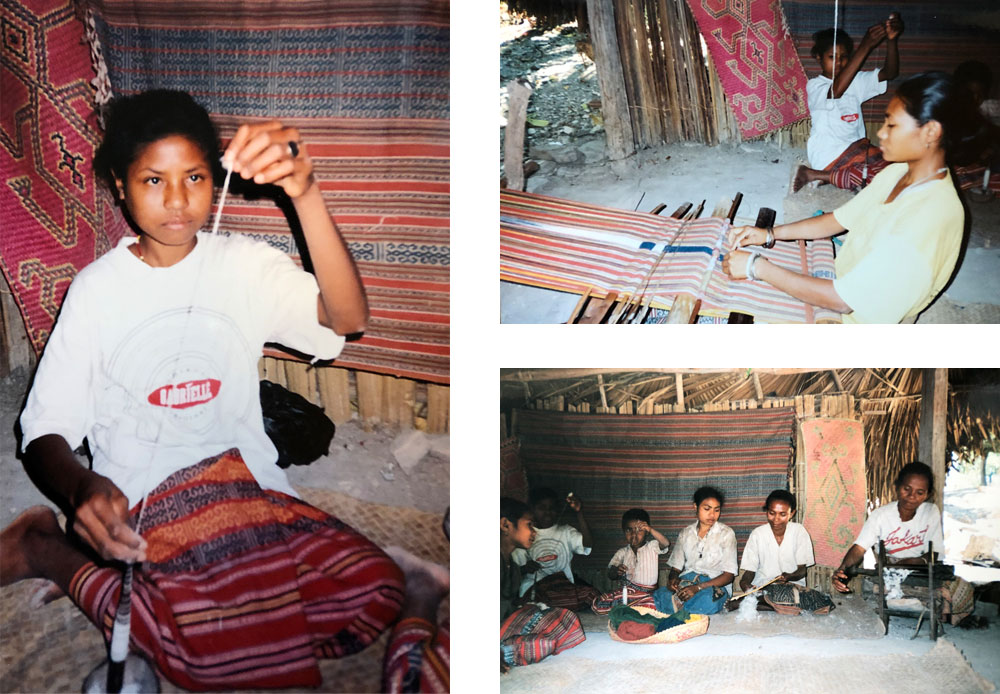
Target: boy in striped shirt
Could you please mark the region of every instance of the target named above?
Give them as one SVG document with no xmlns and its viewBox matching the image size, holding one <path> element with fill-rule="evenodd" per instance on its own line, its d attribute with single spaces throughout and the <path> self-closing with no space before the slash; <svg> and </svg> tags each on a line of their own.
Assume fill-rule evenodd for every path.
<svg viewBox="0 0 1000 694">
<path fill-rule="evenodd" d="M 609 562 L 608 575 L 610 579 L 620 581 L 622 587 L 594 598 L 592 609 L 596 614 L 607 614 L 615 604 L 622 601 L 623 590 L 627 590 L 627 602 L 630 606 L 641 605 L 655 607 L 651 593 L 656 587 L 659 571 L 659 556 L 669 550 L 669 542 L 663 534 L 650 526 L 650 517 L 643 508 L 631 508 L 622 515 L 622 527 L 628 544 L 617 551 Z"/>
</svg>

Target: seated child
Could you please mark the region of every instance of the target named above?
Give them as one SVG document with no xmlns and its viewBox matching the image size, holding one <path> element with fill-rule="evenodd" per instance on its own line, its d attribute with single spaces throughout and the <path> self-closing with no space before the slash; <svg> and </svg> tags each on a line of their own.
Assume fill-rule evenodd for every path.
<svg viewBox="0 0 1000 694">
<path fill-rule="evenodd" d="M 514 548 L 529 549 L 535 537 L 530 508 L 521 501 L 507 497 L 500 497 L 500 613 L 501 617 L 500 636 L 500 670 L 505 673 L 511 666 L 530 664 L 577 645 L 585 640 L 584 631 L 576 615 L 571 611 L 560 608 L 544 609 L 518 596 L 521 582 L 520 568 L 511 558 Z"/>
<path fill-rule="evenodd" d="M 729 597 L 729 586 L 737 572 L 737 547 L 735 533 L 731 528 L 718 521 L 725 500 L 722 492 L 706 485 L 695 491 L 693 498 L 697 520 L 679 533 L 676 545 L 668 560 L 670 568 L 667 587 L 656 588 L 653 594 L 655 609 L 670 615 L 682 608 L 692 614 L 714 614 L 720 611 Z"/>
<path fill-rule="evenodd" d="M 867 138 L 862 113 L 862 103 L 886 91 L 887 81 L 897 77 L 899 62 L 897 40 L 904 27 L 898 14 L 891 13 L 887 21 L 871 26 L 865 33 L 857 52 L 853 52 L 853 42 L 848 34 L 841 30 L 826 29 L 815 33 L 811 54 L 819 62 L 822 74 L 809 80 L 807 87 L 808 104 L 812 120 L 807 149 L 809 166 L 799 166 L 793 181 L 793 192 L 813 181 L 831 183 L 842 188 L 851 188 L 866 184 L 886 165 L 879 155 L 879 149 L 871 144 Z M 888 41 L 884 66 L 879 70 L 859 72 L 869 53 L 884 40 Z M 863 180 L 855 182 L 843 167 L 858 163 Z"/>
<path fill-rule="evenodd" d="M 574 554 L 589 555 L 592 547 L 591 535 L 582 510 L 582 501 L 571 494 L 563 502 L 552 488 L 542 487 L 531 490 L 529 498 L 536 534 L 535 539 L 529 550 L 517 548 L 512 553 L 513 560 L 521 566 L 522 578 L 519 594 L 555 607 L 574 609 L 589 606 L 598 593 L 592 586 L 575 581 L 570 565 Z M 556 524 L 566 507 L 575 512 L 580 530 L 568 524 Z"/>
<path fill-rule="evenodd" d="M 644 509 L 634 508 L 623 513 L 622 526 L 628 544 L 617 551 L 609 562 L 608 575 L 612 580 L 619 580 L 622 586 L 613 591 L 601 594 L 593 600 L 592 609 L 596 614 L 607 614 L 615 604 L 622 603 L 623 589 L 627 589 L 627 604 L 632 607 L 638 604 L 653 607 L 651 593 L 656 587 L 659 570 L 659 555 L 668 552 L 669 542 L 664 535 L 649 525 L 650 517 Z"/>
</svg>

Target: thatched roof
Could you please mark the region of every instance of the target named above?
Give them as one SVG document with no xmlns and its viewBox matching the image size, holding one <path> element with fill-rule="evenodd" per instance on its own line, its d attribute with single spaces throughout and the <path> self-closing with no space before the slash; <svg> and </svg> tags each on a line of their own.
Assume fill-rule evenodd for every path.
<svg viewBox="0 0 1000 694">
<path fill-rule="evenodd" d="M 542 402 L 555 400 L 561 409 L 596 411 L 605 407 L 619 408 L 631 402 L 630 412 L 651 412 L 650 406 L 665 404 L 676 410 L 680 404 L 685 412 L 719 408 L 719 404 L 740 402 L 740 406 L 765 406 L 803 396 L 816 396 L 817 405 L 826 396 L 849 395 L 848 415 L 864 422 L 870 494 L 873 498 L 889 498 L 892 478 L 902 465 L 917 459 L 923 376 L 922 369 L 806 369 L 774 368 L 758 369 L 501 369 L 501 412 L 533 407 Z M 1000 449 L 1000 369 L 953 369 L 949 371 L 948 450 L 972 456 Z"/>
</svg>

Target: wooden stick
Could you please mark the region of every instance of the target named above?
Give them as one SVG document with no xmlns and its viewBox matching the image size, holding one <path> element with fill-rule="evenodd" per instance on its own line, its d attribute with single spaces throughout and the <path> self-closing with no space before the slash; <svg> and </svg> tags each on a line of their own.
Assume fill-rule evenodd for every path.
<svg viewBox="0 0 1000 694">
<path fill-rule="evenodd" d="M 763 584 L 759 586 L 753 588 L 743 593 L 737 595 L 733 595 L 730 599 L 730 601 L 741 599 L 754 593 L 759 591 L 764 588 L 773 583 L 781 578 L 780 574 Z"/>
</svg>

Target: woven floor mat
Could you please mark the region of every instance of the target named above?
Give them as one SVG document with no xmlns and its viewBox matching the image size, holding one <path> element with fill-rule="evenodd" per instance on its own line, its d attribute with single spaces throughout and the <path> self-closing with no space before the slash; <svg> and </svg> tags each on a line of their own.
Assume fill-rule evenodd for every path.
<svg viewBox="0 0 1000 694">
<path fill-rule="evenodd" d="M 633 646 L 621 644 L 622 649 L 643 650 L 644 656 L 617 660 L 611 668 L 607 659 L 561 659 L 564 654 L 550 657 L 540 663 L 514 668 L 501 678 L 500 691 L 505 694 L 542 691 L 571 691 L 575 693 L 622 691 L 657 691 L 666 683 L 697 683 L 697 690 L 733 694 L 759 694 L 763 692 L 809 692 L 813 694 L 842 694 L 846 692 L 896 692 L 904 689 L 909 694 L 981 694 L 994 691 L 993 684 L 975 672 L 951 642 L 941 638 L 929 652 L 920 656 L 911 654 L 814 656 L 747 655 L 736 657 L 724 654 L 701 657 L 658 658 L 656 653 L 673 645 Z"/>
<path fill-rule="evenodd" d="M 101 634 L 69 599 L 63 598 L 43 607 L 31 608 L 30 598 L 46 581 L 30 580 L 0 589 L 0 692 L 79 692 L 84 677 L 105 658 L 106 652 Z M 364 502 L 336 492 L 300 487 L 299 492 L 307 502 L 343 520 L 380 546 L 398 545 L 423 558 L 449 566 L 449 544 L 441 528 L 442 516 L 412 509 Z M 361 653 L 346 658 L 319 662 L 323 683 L 318 692 L 377 692 L 381 690 L 382 661 L 389 634 L 384 635 Z M 162 692 L 187 692 L 160 677 Z M 439 618 L 448 618 L 451 602 L 447 597 L 439 609 Z"/>
</svg>

